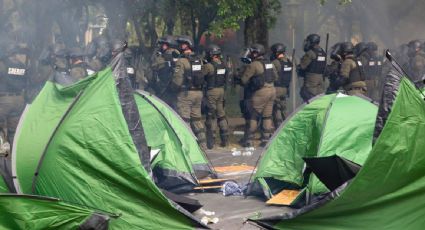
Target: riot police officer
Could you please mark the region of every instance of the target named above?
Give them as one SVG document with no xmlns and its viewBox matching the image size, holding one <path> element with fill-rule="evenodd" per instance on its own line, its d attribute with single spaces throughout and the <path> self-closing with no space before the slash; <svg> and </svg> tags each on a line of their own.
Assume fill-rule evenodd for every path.
<svg viewBox="0 0 425 230">
<path fill-rule="evenodd" d="M 274 102 L 273 111 L 273 117 L 274 125 L 277 129 L 280 125 L 285 119 L 287 117 L 285 116 L 286 110 L 286 99 L 289 94 L 288 92 L 291 80 L 292 73 L 293 69 L 292 70 L 293 65 L 290 59 L 286 55 L 286 46 L 281 43 L 277 43 L 271 46 L 272 55 L 271 56 L 271 60 L 273 64 L 276 68 L 278 72 L 278 77 L 274 84 L 276 92 L 276 98 Z"/>
<path fill-rule="evenodd" d="M 304 48 L 305 54 L 301 59 L 300 63 L 298 67 L 298 72 L 301 77 L 304 77 L 304 83 L 301 89 L 300 94 L 304 101 L 307 101 L 313 97 L 320 94 L 324 92 L 324 82 L 323 75 L 325 71 L 326 65 L 326 54 L 324 50 L 320 47 L 320 36 L 316 34 L 311 34 L 307 36 L 304 42 Z"/>
<path fill-rule="evenodd" d="M 338 84 L 338 79 L 342 62 L 341 47 L 342 43 L 336 43 L 335 45 L 331 47 L 330 57 L 331 61 L 331 62 L 327 67 L 324 76 L 328 78 L 329 80 L 329 85 L 326 91 L 326 94 L 330 94 L 335 93 L 340 89 L 341 85 Z"/>
<path fill-rule="evenodd" d="M 169 88 L 174 70 L 175 64 L 179 55 L 179 51 L 173 48 L 175 45 L 175 41 L 174 37 L 170 36 L 166 36 L 159 39 L 157 43 L 159 47 L 158 51 L 154 53 L 151 59 L 151 68 L 153 72 L 153 81 L 154 86 L 157 96 L 164 100 L 166 102 L 173 107 L 174 107 L 171 102 L 175 100 L 175 96 L 169 92 Z"/>
<path fill-rule="evenodd" d="M 25 106 L 25 96 L 29 81 L 29 77 L 27 65 L 27 50 L 24 46 L 18 45 L 13 45 L 7 52 L 7 56 L 4 60 L 0 61 L 0 121 L 1 135 L 3 140 L 13 143 L 13 139 L 20 116 Z"/>
<path fill-rule="evenodd" d="M 370 42 L 366 44 L 367 48 L 366 50 L 367 54 L 367 61 L 364 67 L 365 75 L 366 79 L 366 83 L 368 91 L 368 96 L 374 100 L 378 100 L 379 98 L 379 94 L 380 90 L 379 88 L 382 71 L 382 58 L 377 55 L 378 47 L 376 43 L 374 42 Z"/>
<path fill-rule="evenodd" d="M 374 80 L 375 76 L 372 76 L 371 71 L 368 70 L 370 69 L 369 62 L 369 56 L 368 47 L 366 42 L 358 42 L 354 47 L 353 51 L 354 57 L 357 63 L 361 63 L 361 66 L 360 66 L 363 71 L 362 73 L 365 81 L 367 90 L 368 90 L 368 94 L 370 93 L 370 89 L 374 87 Z M 375 63 L 371 64 L 374 65 L 374 64 Z"/>
<path fill-rule="evenodd" d="M 363 63 L 354 56 L 354 45 L 350 42 L 344 42 L 341 46 L 341 52 L 343 60 L 340 71 L 340 76 L 338 80 L 341 85 L 349 95 L 366 95 L 367 91 L 363 69 Z"/>
<path fill-rule="evenodd" d="M 177 40 L 181 54 L 181 57 L 177 60 L 171 83 L 171 89 L 177 92 L 177 111 L 184 121 L 190 124 L 191 127 L 198 140 L 200 146 L 204 151 L 207 148 L 206 143 L 205 129 L 202 121 L 201 106 L 203 95 L 203 88 L 205 81 L 202 71 L 202 63 L 201 59 L 197 57 L 193 51 L 194 47 L 194 44 L 192 40 L 189 36 L 179 36 Z"/>
<path fill-rule="evenodd" d="M 258 122 L 262 119 L 262 128 L 261 145 L 264 146 L 270 138 L 274 130 L 272 118 L 273 106 L 276 95 L 274 84 L 275 81 L 278 77 L 276 67 L 269 61 L 264 58 L 266 52 L 264 46 L 260 44 L 253 44 L 249 50 L 249 57 L 252 61 L 246 68 L 241 78 L 241 84 L 246 86 L 245 97 L 245 108 L 247 112 L 244 140 L 244 146 L 247 147 L 253 146 L 254 135 L 257 129 Z"/>
<path fill-rule="evenodd" d="M 423 84 L 424 77 L 425 71 L 425 53 L 422 46 L 421 42 L 418 40 L 413 40 L 408 43 L 409 68 L 409 73 L 415 83 L 416 84 L 421 87 Z"/>
<path fill-rule="evenodd" d="M 103 36 L 99 36 L 92 42 L 88 45 L 87 50 L 86 52 L 89 58 L 89 59 L 88 63 L 91 69 L 97 72 L 102 70 L 108 65 L 111 58 L 111 46 L 109 41 L 107 37 Z"/>
<path fill-rule="evenodd" d="M 205 77 L 206 83 L 207 114 L 206 117 L 207 141 L 207 145 L 209 149 L 213 148 L 215 141 L 215 120 L 217 120 L 217 124 L 219 128 L 220 132 L 221 146 L 225 148 L 228 144 L 228 139 L 229 135 L 228 130 L 228 125 L 224 105 L 225 100 L 224 96 L 227 79 L 227 68 L 221 57 L 221 48 L 214 44 L 207 47 L 205 58 L 207 62 L 203 67 L 203 73 Z"/>
</svg>

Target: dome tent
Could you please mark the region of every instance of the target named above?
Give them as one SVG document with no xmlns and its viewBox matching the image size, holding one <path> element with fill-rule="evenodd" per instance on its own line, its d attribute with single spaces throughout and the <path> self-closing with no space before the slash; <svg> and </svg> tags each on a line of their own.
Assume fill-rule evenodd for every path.
<svg viewBox="0 0 425 230">
<path fill-rule="evenodd" d="M 91 207 L 113 213 L 119 213 L 120 217 L 111 221 L 109 229 L 191 229 L 202 226 L 193 216 L 165 196 L 155 184 L 151 177 L 150 153 L 147 145 L 142 123 L 126 71 L 125 60 L 121 51 L 112 62 L 111 67 L 90 76 L 76 83 L 61 85 L 58 80 L 48 82 L 34 101 L 25 111 L 18 128 L 15 140 L 12 167 L 16 187 L 21 193 L 54 197 L 83 206 Z"/>
<path fill-rule="evenodd" d="M 271 140 L 265 148 L 262 154 L 251 184 L 249 194 L 260 194 L 270 199 L 276 194 L 286 189 L 302 190 L 315 195 L 324 193 L 329 191 L 312 173 L 311 177 L 305 173 L 305 162 L 303 158 L 311 158 L 326 157 L 336 155 L 361 165 L 367 157 L 372 147 L 373 132 L 377 111 L 377 106 L 366 98 L 338 93 L 329 95 L 320 95 L 312 99 L 308 103 L 303 105 L 289 117 L 276 131 Z"/>
<path fill-rule="evenodd" d="M 388 75 L 383 98 L 381 102 L 374 133 L 375 142 L 370 154 L 359 173 L 350 181 L 330 193 L 322 199 L 315 203 L 297 210 L 288 213 L 263 217 L 254 221 L 263 226 L 270 229 L 423 229 L 425 210 L 421 201 L 425 199 L 424 188 L 425 157 L 423 153 L 425 149 L 425 142 L 421 137 L 425 135 L 425 103 L 422 96 L 410 80 L 398 73 L 394 72 Z"/>
</svg>

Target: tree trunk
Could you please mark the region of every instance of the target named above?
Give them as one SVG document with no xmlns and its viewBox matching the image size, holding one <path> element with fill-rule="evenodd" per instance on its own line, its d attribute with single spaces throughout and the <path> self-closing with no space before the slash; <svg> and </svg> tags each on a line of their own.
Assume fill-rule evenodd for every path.
<svg viewBox="0 0 425 230">
<path fill-rule="evenodd" d="M 104 1 L 104 5 L 106 13 L 109 19 L 109 23 L 108 30 L 110 38 L 115 39 L 126 39 L 126 24 L 128 19 L 127 16 L 127 11 L 125 6 L 127 2 L 128 1 L 120 0 L 107 0 L 109 1 Z"/>
<path fill-rule="evenodd" d="M 246 18 L 245 23 L 244 35 L 245 39 L 245 45 L 248 46 L 254 43 L 259 43 L 268 48 L 268 41 L 269 36 L 267 19 L 268 13 L 268 0 L 261 0 L 258 4 L 257 10 L 253 16 Z"/>
</svg>

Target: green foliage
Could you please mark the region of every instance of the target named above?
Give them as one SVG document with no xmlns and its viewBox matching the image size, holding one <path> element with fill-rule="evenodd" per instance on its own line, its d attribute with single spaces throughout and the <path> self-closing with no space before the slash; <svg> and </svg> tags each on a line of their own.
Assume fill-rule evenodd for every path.
<svg viewBox="0 0 425 230">
<path fill-rule="evenodd" d="M 248 17 L 253 16 L 258 9 L 260 4 L 262 4 L 262 0 L 217 0 L 217 16 L 210 24 L 209 30 L 219 36 L 222 34 L 223 30 L 228 29 L 232 29 L 236 30 L 240 28 L 240 23 Z M 276 20 L 275 15 L 276 13 L 280 12 L 281 5 L 279 0 L 269 0 L 266 7 L 268 11 L 267 15 L 268 25 L 270 26 L 274 24 Z"/>
</svg>

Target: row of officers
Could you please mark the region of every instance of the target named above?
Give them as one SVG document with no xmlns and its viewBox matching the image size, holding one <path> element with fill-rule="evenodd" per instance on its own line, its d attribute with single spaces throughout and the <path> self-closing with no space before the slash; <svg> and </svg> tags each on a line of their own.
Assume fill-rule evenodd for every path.
<svg viewBox="0 0 425 230">
<path fill-rule="evenodd" d="M 223 60 L 222 52 L 219 46 L 212 44 L 206 48 L 204 57 L 195 54 L 193 40 L 187 36 L 173 37 L 169 35 L 158 40 L 158 48 L 153 54 L 150 62 L 151 76 L 141 74 L 141 69 L 136 63 L 135 55 L 128 49 L 125 55 L 129 64 L 127 70 L 134 88 L 141 88 L 148 85 L 156 95 L 173 107 L 190 126 L 204 149 L 211 148 L 215 145 L 215 135 L 218 128 L 220 145 L 224 147 L 228 145 L 229 131 L 225 110 L 225 87 L 230 82 L 241 85 L 243 92 L 240 99 L 240 109 L 246 121 L 244 137 L 242 141 L 244 146 L 253 146 L 254 135 L 259 128 L 261 132 L 261 144 L 265 145 L 274 131 L 285 119 L 287 100 L 293 72 L 305 80 L 299 94 L 305 102 L 322 93 L 331 93 L 341 90 L 352 95 L 357 94 L 366 95 L 374 99 L 378 98 L 380 78 L 382 71 L 382 58 L 378 56 L 376 43 L 359 43 L 354 46 L 349 42 L 338 43 L 333 46 L 329 55 L 320 47 L 320 36 L 312 33 L 304 41 L 304 54 L 297 66 L 287 54 L 285 44 L 277 43 L 271 46 L 269 58 L 264 45 L 254 44 L 245 50 L 241 58 L 242 66 L 239 71 L 233 71 L 227 60 Z M 114 54 L 115 44 L 120 45 L 103 37 L 98 37 L 83 50 L 79 48 L 66 49 L 64 44 L 59 42 L 47 52 L 42 53 L 36 74 L 28 74 L 30 64 L 27 58 L 29 50 L 24 46 L 12 46 L 0 60 L 0 125 L 3 139 L 11 141 L 9 137 L 13 137 L 20 114 L 25 104 L 25 92 L 29 85 L 34 83 L 35 76 L 48 76 L 53 72 L 68 76 L 74 82 L 102 69 L 107 65 Z M 425 72 L 425 55 L 421 41 L 415 40 L 406 45 L 406 71 L 420 83 Z M 329 80 L 329 87 L 325 90 L 325 79 Z M 203 114 L 206 118 L 204 123 L 202 119 Z"/>
<path fill-rule="evenodd" d="M 200 58 L 194 52 L 193 42 L 190 37 L 181 36 L 176 39 L 177 46 L 173 46 L 174 38 L 170 36 L 159 39 L 159 50 L 153 55 L 151 67 L 160 84 L 158 95 L 177 110 L 180 115 L 191 127 L 203 148 L 210 148 L 214 145 L 215 123 L 218 127 L 222 146 L 226 146 L 228 142 L 228 124 L 225 112 L 225 87 L 230 77 L 233 82 L 242 86 L 243 93 L 240 99 L 240 108 L 246 122 L 244 136 L 242 144 L 247 147 L 252 146 L 255 132 L 260 129 L 261 135 L 261 145 L 265 145 L 272 135 L 274 131 L 285 119 L 286 109 L 286 101 L 289 95 L 289 90 L 293 73 L 296 69 L 298 76 L 305 78 L 300 93 L 302 99 L 307 102 L 314 97 L 325 92 L 332 93 L 341 90 L 351 95 L 357 94 L 367 96 L 369 87 L 374 93 L 378 85 L 378 80 L 382 70 L 382 61 L 377 54 L 377 47 L 375 43 L 360 43 L 355 46 L 349 42 L 339 43 L 332 47 L 331 55 L 332 63 L 327 65 L 328 54 L 320 47 L 320 35 L 312 34 L 305 39 L 304 46 L 305 53 L 298 65 L 293 64 L 292 58 L 287 55 L 285 44 L 277 43 L 271 46 L 269 59 L 266 55 L 266 48 L 260 44 L 254 44 L 245 50 L 241 58 L 243 66 L 239 72 L 230 75 L 227 63 L 222 57 L 221 48 L 213 44 L 207 47 L 204 58 Z M 202 106 L 203 98 L 206 103 L 206 116 L 205 127 L 202 121 Z M 329 78 L 329 88 L 325 90 L 325 78 Z"/>
</svg>

